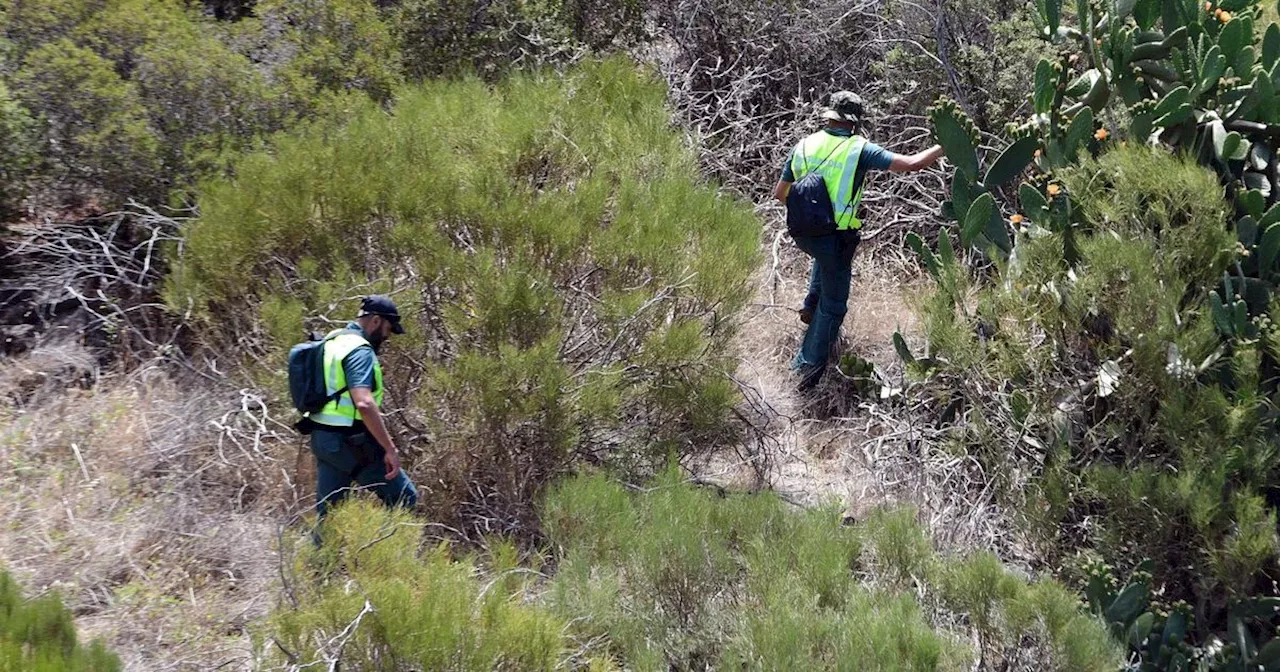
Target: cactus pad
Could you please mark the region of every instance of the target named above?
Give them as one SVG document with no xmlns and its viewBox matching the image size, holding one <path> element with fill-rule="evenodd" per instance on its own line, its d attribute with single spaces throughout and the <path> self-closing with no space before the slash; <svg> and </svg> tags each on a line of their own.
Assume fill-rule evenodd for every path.
<svg viewBox="0 0 1280 672">
<path fill-rule="evenodd" d="M 979 139 L 976 127 L 972 121 L 954 101 L 944 98 L 929 109 L 929 116 L 932 122 L 934 135 L 938 143 L 942 146 L 947 157 L 971 181 L 977 182 L 978 177 L 978 167 L 976 149 Z"/>
</svg>

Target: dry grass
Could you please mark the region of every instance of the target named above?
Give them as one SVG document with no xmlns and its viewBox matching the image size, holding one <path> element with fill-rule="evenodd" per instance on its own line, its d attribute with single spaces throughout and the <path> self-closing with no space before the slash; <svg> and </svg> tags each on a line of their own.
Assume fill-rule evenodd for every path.
<svg viewBox="0 0 1280 672">
<path fill-rule="evenodd" d="M 904 389 L 906 393 L 888 400 L 858 398 L 851 383 L 832 369 L 814 392 L 797 394 L 798 379 L 788 369 L 804 331 L 796 313 L 807 290 L 809 259 L 783 233 L 776 206 L 762 208 L 770 225 L 762 236 L 766 262 L 756 276 L 756 296 L 737 343 L 742 362 L 737 376 L 745 388 L 755 391 L 770 412 L 768 430 L 778 450 L 769 484 L 796 505 L 808 506 L 835 500 L 856 520 L 882 505 L 904 503 L 918 507 L 939 547 L 953 550 L 988 549 L 1012 561 L 1030 556 L 1022 539 L 1012 536 L 1012 513 L 998 508 L 976 461 L 944 451 L 933 427 L 924 420 L 937 412 L 910 385 L 892 342 L 893 333 L 901 331 L 914 353 L 924 353 L 925 343 L 915 306 L 932 285 L 903 246 L 882 239 L 859 250 L 839 351 L 853 353 L 872 362 L 887 387 Z M 747 485 L 751 475 L 726 460 L 707 466 L 711 479 L 724 484 Z"/>
<path fill-rule="evenodd" d="M 279 519 L 304 496 L 296 485 L 293 440 L 263 418 L 249 394 L 186 389 L 155 369 L 144 368 L 127 377 L 101 377 L 88 391 L 67 383 L 94 376 L 90 357 L 73 345 L 64 344 L 0 362 L 4 404 L 0 406 L 0 485 L 7 495 L 0 502 L 0 558 L 32 592 L 59 590 L 78 618 L 77 626 L 85 637 L 104 637 L 131 670 L 247 669 L 252 657 L 248 626 L 271 607 L 276 559 L 273 546 Z"/>
<path fill-rule="evenodd" d="M 883 409 L 878 401 L 856 399 L 848 382 L 833 368 L 815 392 L 803 395 L 796 392 L 798 380 L 788 367 L 805 331 L 797 312 L 807 291 L 810 261 L 785 235 L 775 207 L 766 214 L 771 225 L 762 236 L 767 260 L 756 276 L 756 296 L 736 344 L 742 361 L 737 375 L 743 386 L 757 392 L 770 411 L 769 431 L 775 439 L 778 451 L 770 485 L 796 504 L 811 505 L 836 499 L 855 517 L 894 498 L 878 486 L 863 449 L 884 439 Z M 918 321 L 908 297 L 923 288 L 919 273 L 905 258 L 888 254 L 870 254 L 864 249 L 855 260 L 854 279 L 839 351 L 854 353 L 873 362 L 882 376 L 894 386 L 901 386 L 902 368 L 892 345 L 892 334 L 900 330 L 910 341 L 918 342 Z M 710 467 L 716 473 L 733 471 L 723 464 Z M 744 474 L 736 482 L 746 482 Z"/>
</svg>

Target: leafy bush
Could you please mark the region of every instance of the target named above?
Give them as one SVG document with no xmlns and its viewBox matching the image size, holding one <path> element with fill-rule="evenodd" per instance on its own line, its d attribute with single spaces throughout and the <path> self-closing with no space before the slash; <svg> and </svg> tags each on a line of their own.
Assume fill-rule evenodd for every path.
<svg viewBox="0 0 1280 672">
<path fill-rule="evenodd" d="M 6 85 L 0 80 L 0 147 L 5 148 L 0 154 L 0 182 L 6 185 L 4 191 L 0 193 L 0 217 L 7 217 L 12 209 L 16 207 L 23 180 L 38 159 L 38 151 L 35 140 L 35 123 L 29 112 L 16 101 Z"/>
<path fill-rule="evenodd" d="M 1275 356 L 1267 320 L 1226 321 L 1222 300 L 1244 302 L 1235 292 L 1251 293 L 1235 260 L 1238 236 L 1225 225 L 1231 213 L 1214 172 L 1159 148 L 1114 146 L 1097 156 L 1057 170 L 1051 192 L 1042 178 L 1022 187 L 1022 202 L 1033 222 L 1021 230 L 995 282 L 976 282 L 975 312 L 955 297 L 953 276 L 967 276 L 952 255 L 931 257 L 939 289 L 925 303 L 930 334 L 930 395 L 963 399 L 966 412 L 950 431 L 957 442 L 979 453 L 991 474 L 1029 469 L 1040 474 L 1032 486 L 1004 480 L 1005 494 L 1043 534 L 1052 564 L 1064 563 L 1082 546 L 1134 577 L 1125 587 L 1091 588 L 1091 603 L 1148 669 L 1161 669 L 1175 657 L 1216 670 L 1231 661 L 1249 661 L 1259 649 L 1243 645 L 1219 661 L 1209 633 L 1231 628 L 1263 641 L 1271 636 L 1272 617 L 1238 607 L 1273 593 L 1270 577 L 1280 552 L 1273 501 L 1278 467 L 1266 361 Z M 1199 605 L 1182 626 L 1168 618 L 1178 600 Z M 1172 632 L 1161 646 L 1152 645 L 1167 622 Z"/>
<path fill-rule="evenodd" d="M 6 571 L 0 570 L 0 672 L 115 672 L 121 669 L 121 662 L 96 639 L 88 648 L 78 644 L 71 614 L 55 595 L 47 595 L 31 600 L 24 600 L 16 584 Z"/>
<path fill-rule="evenodd" d="M 5 6 L 4 37 L 9 39 L 3 72 L 16 99 L 40 122 L 31 126 L 42 162 L 25 161 L 14 173 L 25 192 L 9 196 L 14 200 L 34 194 L 38 205 L 57 205 L 64 200 L 93 200 L 109 207 L 128 197 L 162 202 L 171 186 L 185 186 L 193 175 L 213 169 L 220 155 L 250 142 L 255 135 L 280 128 L 286 118 L 287 100 L 275 92 L 260 68 L 235 49 L 230 35 L 177 0 L 116 0 L 100 3 L 34 1 Z"/>
<path fill-rule="evenodd" d="M 45 123 L 40 146 L 42 158 L 54 165 L 45 170 L 63 172 L 111 191 L 128 193 L 134 189 L 136 180 L 155 175 L 158 165 L 159 141 L 150 125 L 135 84 L 120 78 L 111 62 L 89 49 L 79 46 L 66 37 L 32 49 L 13 78 L 14 91 L 19 101 Z"/>
<path fill-rule="evenodd" d="M 973 667 L 963 633 L 931 627 L 932 602 L 923 602 L 895 577 L 910 576 L 923 594 L 940 594 L 942 605 L 983 633 L 984 661 L 993 664 L 1031 651 L 1038 670 L 1115 670 L 1119 659 L 1100 623 L 1084 614 L 1080 600 L 1052 580 L 1029 583 L 1010 574 L 990 554 L 957 560 L 937 557 L 911 511 L 885 512 L 862 524 L 842 525 L 838 509 L 793 510 L 773 495 L 724 495 L 686 483 L 677 469 L 670 469 L 636 493 L 600 475 L 573 477 L 551 489 L 541 508 L 554 562 L 535 552 L 522 567 L 513 546 L 491 539 L 484 555 L 451 558 L 447 546 L 430 547 L 416 558 L 417 527 L 405 513 L 388 512 L 357 500 L 326 521 L 332 542 L 317 550 L 307 545 L 293 564 L 295 581 L 286 586 L 298 602 L 275 615 L 272 632 L 295 662 L 340 658 L 344 665 L 487 670 L 499 660 L 512 669 L 752 669 L 961 670 Z M 556 568 L 553 577 L 542 576 L 544 565 Z M 881 571 L 891 583 L 878 587 Z"/>
<path fill-rule="evenodd" d="M 712 449 L 732 438 L 725 420 L 737 394 L 730 380 L 732 317 L 748 296 L 747 278 L 757 259 L 757 226 L 749 207 L 698 181 L 691 152 L 669 128 L 662 87 L 622 59 L 590 64 L 570 75 L 525 74 L 492 89 L 475 80 L 436 83 L 404 94 L 391 115 L 367 104 L 342 129 L 281 136 L 274 150 L 240 158 L 235 179 L 208 182 L 166 294 L 173 310 L 190 313 L 217 342 L 277 358 L 309 328 L 356 313 L 355 295 L 377 289 L 401 292 L 411 326 L 386 355 L 392 399 L 415 407 L 410 417 L 431 427 L 430 458 L 413 466 L 423 481 L 442 484 L 434 491 L 445 511 L 478 493 L 508 514 L 519 514 L 546 479 L 562 471 L 576 454 L 642 472 L 676 454 Z M 255 373 L 278 384 L 282 369 L 255 367 Z"/>
<path fill-rule="evenodd" d="M 275 43 L 282 36 L 284 43 L 293 53 L 275 73 L 297 108 L 305 111 L 311 106 L 326 104 L 325 95 L 360 92 L 380 103 L 388 103 L 401 78 L 399 49 L 391 28 L 371 0 L 332 0 L 321 2 L 310 0 L 266 0 L 255 7 L 267 34 L 262 38 Z"/>
<path fill-rule="evenodd" d="M 404 55 L 404 73 L 414 79 L 471 73 L 490 78 L 504 74 L 514 67 L 536 67 L 544 64 L 565 62 L 587 53 L 600 55 L 643 38 L 645 1 L 637 0 L 572 0 L 561 2 L 478 1 L 408 0 L 396 6 L 392 20 Z"/>
</svg>

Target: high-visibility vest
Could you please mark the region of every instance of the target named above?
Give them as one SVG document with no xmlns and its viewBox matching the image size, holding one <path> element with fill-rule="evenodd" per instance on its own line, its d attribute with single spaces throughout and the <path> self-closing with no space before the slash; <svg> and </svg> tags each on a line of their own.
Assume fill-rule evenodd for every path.
<svg viewBox="0 0 1280 672">
<path fill-rule="evenodd" d="M 791 166 L 796 182 L 812 170 L 817 170 L 822 176 L 826 184 L 831 201 L 838 230 L 860 229 L 862 224 L 856 213 L 862 197 L 861 187 L 853 194 L 853 184 L 863 149 L 868 141 L 860 136 L 837 136 L 822 130 L 807 137 L 797 145 L 791 159 Z"/>
<path fill-rule="evenodd" d="M 342 362 L 354 349 L 370 344 L 359 332 L 346 330 L 328 339 L 323 346 L 324 370 L 327 392 L 331 395 L 346 386 L 345 372 Z M 360 416 L 348 390 L 326 405 L 318 412 L 308 416 L 313 422 L 328 426 L 351 427 Z M 374 383 L 373 398 L 380 409 L 383 399 L 383 376 L 380 363 L 375 356 L 374 365 Z"/>
</svg>

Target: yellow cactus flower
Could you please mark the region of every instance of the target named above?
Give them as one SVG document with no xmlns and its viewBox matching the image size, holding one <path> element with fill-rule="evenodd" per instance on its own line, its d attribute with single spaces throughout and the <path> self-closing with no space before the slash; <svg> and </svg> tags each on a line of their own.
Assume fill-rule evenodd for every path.
<svg viewBox="0 0 1280 672">
<path fill-rule="evenodd" d="M 1061 187 L 1056 184 L 1050 184 L 1047 188 L 1047 192 L 1050 197 L 1055 197 L 1059 195 L 1061 191 Z"/>
</svg>

